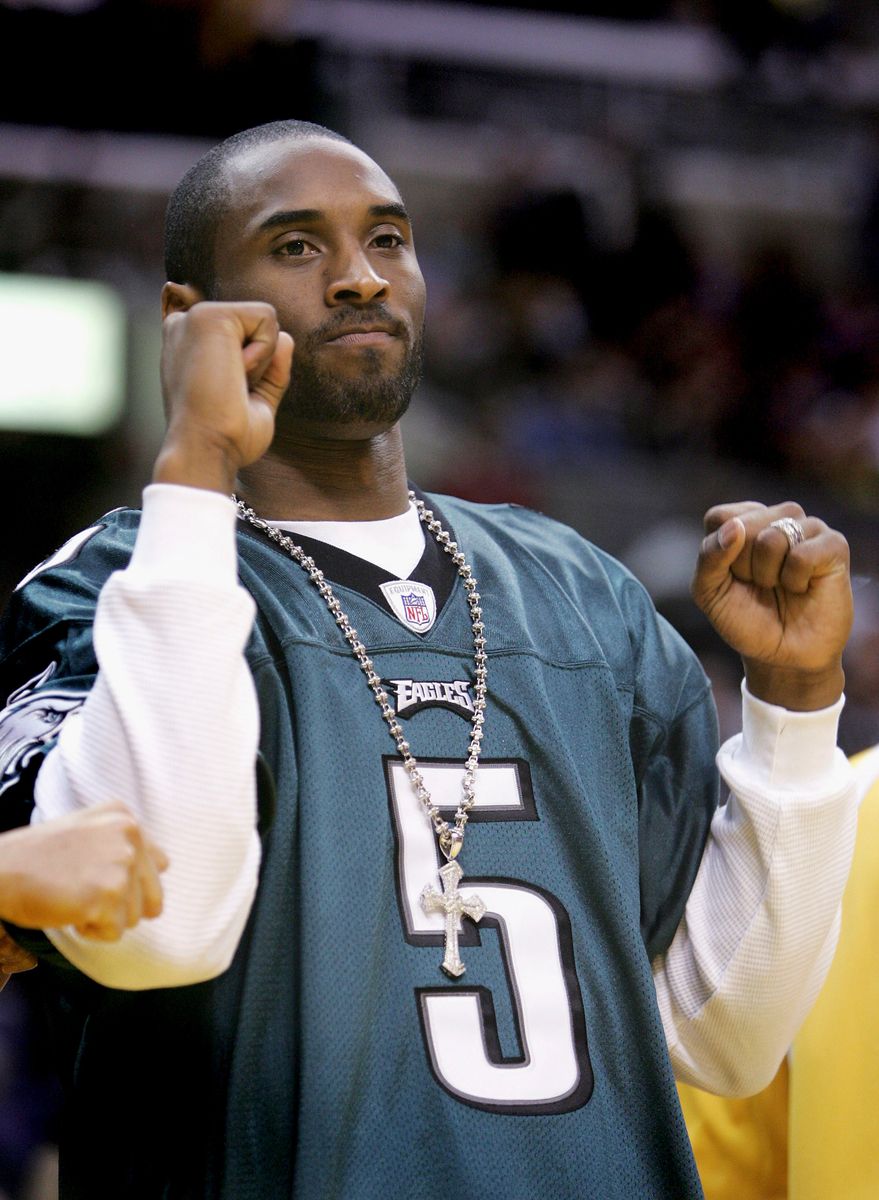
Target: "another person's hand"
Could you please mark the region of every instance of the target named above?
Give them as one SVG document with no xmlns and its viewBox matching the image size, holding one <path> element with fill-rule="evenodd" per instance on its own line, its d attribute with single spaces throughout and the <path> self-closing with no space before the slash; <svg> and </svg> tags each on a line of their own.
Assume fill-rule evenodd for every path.
<svg viewBox="0 0 879 1200">
<path fill-rule="evenodd" d="M 17 829 L 0 836 L 0 918 L 26 928 L 74 927 L 82 936 L 108 941 L 116 940 L 143 918 L 154 918 L 162 912 L 162 889 L 159 875 L 169 865 L 165 853 L 149 841 L 130 812 L 120 803 L 99 805 L 41 823 Z M 0 971 L 3 960 L 0 946 Z"/>
<path fill-rule="evenodd" d="M 792 502 L 769 507 L 747 502 L 715 506 L 704 515 L 706 533 L 691 588 L 693 597 L 723 639 L 742 655 L 749 691 L 760 699 L 796 710 L 818 709 L 835 703 L 844 685 L 841 657 L 853 617 L 848 544 L 843 536 Z"/>
<path fill-rule="evenodd" d="M 38 964 L 35 956 L 21 947 L 13 940 L 1 923 L 0 926 L 0 992 L 4 988 L 11 975 L 32 969 Z"/>
<path fill-rule="evenodd" d="M 196 301 L 188 309 L 167 312 L 163 324 L 162 382 L 168 427 L 154 470 L 153 482 L 176 483 L 229 493 L 233 490 L 237 471 L 262 457 L 273 440 L 275 414 L 289 383 L 293 349 L 292 337 L 279 329 L 274 307 L 266 303 Z"/>
</svg>

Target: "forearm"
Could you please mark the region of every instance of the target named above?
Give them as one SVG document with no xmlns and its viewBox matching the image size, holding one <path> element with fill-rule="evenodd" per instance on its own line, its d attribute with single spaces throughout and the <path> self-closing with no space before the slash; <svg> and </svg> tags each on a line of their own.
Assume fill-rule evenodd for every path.
<svg viewBox="0 0 879 1200">
<path fill-rule="evenodd" d="M 724 1094 L 749 1094 L 768 1082 L 821 987 L 835 946 L 839 909 L 853 850 L 857 803 L 850 766 L 834 745 L 838 708 L 816 713 L 791 713 L 745 698 L 745 732 L 722 747 L 717 761 L 732 793 L 726 805 L 718 810 L 683 920 L 667 954 L 653 966 L 658 1000 L 677 1078 Z"/>
<path fill-rule="evenodd" d="M 229 963 L 252 902 L 259 859 L 256 825 L 255 768 L 259 720 L 252 681 L 242 653 L 254 615 L 252 601 L 235 581 L 234 512 L 226 499 L 193 489 L 148 489 L 143 521 L 129 568 L 111 577 L 101 594 L 93 632 L 99 671 L 92 693 L 79 713 L 69 720 L 37 778 L 35 821 L 113 799 L 125 802 L 150 838 L 166 851 L 172 864 L 164 876 L 165 907 L 161 918 L 128 931 L 118 943 L 107 945 L 88 941 L 69 929 L 48 931 L 52 942 L 75 966 L 110 987 L 139 988 L 191 983 L 220 973 Z"/>
</svg>

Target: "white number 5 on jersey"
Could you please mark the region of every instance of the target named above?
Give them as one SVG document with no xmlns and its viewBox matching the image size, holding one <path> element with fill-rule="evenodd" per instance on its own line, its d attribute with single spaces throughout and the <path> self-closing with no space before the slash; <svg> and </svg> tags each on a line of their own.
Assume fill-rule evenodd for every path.
<svg viewBox="0 0 879 1200">
<path fill-rule="evenodd" d="M 573 1110 L 588 1102 L 593 1084 L 581 994 L 574 968 L 569 916 L 557 898 L 531 884 L 509 879 L 471 878 L 465 875 L 462 895 L 478 894 L 487 907 L 479 928 L 494 927 L 499 937 L 522 1054 L 514 1058 L 503 1056 L 498 1039 L 493 997 L 489 989 L 462 985 L 417 989 L 419 1013 L 432 1071 L 442 1087 L 462 1102 L 490 1111 L 513 1114 L 559 1113 Z M 400 760 L 387 756 L 385 763 L 391 811 L 398 843 L 398 889 L 406 939 L 409 943 L 442 946 L 444 915 L 424 913 L 419 898 L 426 883 L 437 885 L 438 854 L 434 834 Z M 480 763 L 476 803 L 470 820 L 536 820 L 526 763 L 494 760 Z M 420 768 L 435 803 L 446 815 L 454 812 L 461 794 L 462 764 L 420 759 Z M 464 920 L 459 945 L 477 946 L 480 940 L 476 925 Z"/>
</svg>

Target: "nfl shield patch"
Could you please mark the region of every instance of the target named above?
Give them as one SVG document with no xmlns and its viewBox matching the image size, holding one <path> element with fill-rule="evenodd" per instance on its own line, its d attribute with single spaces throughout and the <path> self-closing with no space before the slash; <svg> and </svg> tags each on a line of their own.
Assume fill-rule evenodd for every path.
<svg viewBox="0 0 879 1200">
<path fill-rule="evenodd" d="M 412 580 L 399 580 L 381 584 L 381 590 L 396 616 L 404 625 L 418 633 L 426 633 L 432 626 L 436 617 L 436 602 L 434 592 L 429 585 Z"/>
</svg>

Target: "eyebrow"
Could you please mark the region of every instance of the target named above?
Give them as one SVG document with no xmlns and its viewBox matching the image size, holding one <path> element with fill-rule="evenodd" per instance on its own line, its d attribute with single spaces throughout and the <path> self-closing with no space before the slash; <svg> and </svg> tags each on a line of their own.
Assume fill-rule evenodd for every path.
<svg viewBox="0 0 879 1200">
<path fill-rule="evenodd" d="M 388 203 L 390 204 L 373 206 L 369 210 L 369 215 L 375 217 L 396 217 L 403 220 L 411 225 L 411 219 L 407 211 L 403 205 L 399 203 Z"/>
<path fill-rule="evenodd" d="M 260 231 L 268 231 L 280 226 L 308 224 L 314 224 L 323 219 L 325 215 L 321 210 L 313 209 L 301 209 L 297 210 L 283 210 L 272 214 L 261 223 L 259 227 Z M 368 215 L 374 218 L 395 217 L 411 224 L 411 220 L 408 213 L 403 205 L 399 203 L 389 203 L 387 204 L 371 206 L 368 211 Z"/>
</svg>

